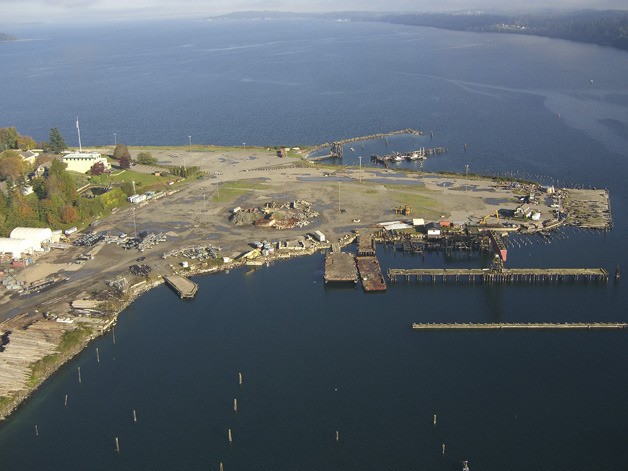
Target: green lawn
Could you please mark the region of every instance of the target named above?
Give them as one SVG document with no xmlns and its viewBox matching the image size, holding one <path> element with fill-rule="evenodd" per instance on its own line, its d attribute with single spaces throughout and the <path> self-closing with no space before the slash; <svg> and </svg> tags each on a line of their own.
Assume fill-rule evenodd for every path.
<svg viewBox="0 0 628 471">
<path fill-rule="evenodd" d="M 141 173 L 130 170 L 115 170 L 109 175 L 91 176 L 91 182 L 93 183 L 105 186 L 109 185 L 110 183 L 119 184 L 123 182 L 128 182 L 135 181 L 136 187 L 139 187 L 138 192 L 146 191 L 150 189 L 162 190 L 168 187 L 168 182 L 177 180 L 181 177 L 171 176 L 163 177 L 150 174 Z"/>
<path fill-rule="evenodd" d="M 223 203 L 230 202 L 252 191 L 257 190 L 266 189 L 267 185 L 258 181 L 250 180 L 240 180 L 238 181 L 226 182 L 218 186 L 212 197 L 212 201 Z"/>
</svg>

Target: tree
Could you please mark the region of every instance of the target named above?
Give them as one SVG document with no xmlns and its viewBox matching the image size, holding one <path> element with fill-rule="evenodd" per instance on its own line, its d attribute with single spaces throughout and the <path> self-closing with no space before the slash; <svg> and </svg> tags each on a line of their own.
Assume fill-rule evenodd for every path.
<svg viewBox="0 0 628 471">
<path fill-rule="evenodd" d="M 131 158 L 131 157 L 128 149 L 126 145 L 122 144 L 117 144 L 114 150 L 114 152 L 113 157 L 118 160 L 119 160 L 123 157 L 127 157 L 130 162 Z"/>
<path fill-rule="evenodd" d="M 119 164 L 120 168 L 125 169 L 129 169 L 131 166 L 131 158 L 128 156 L 122 156 L 119 160 Z"/>
<path fill-rule="evenodd" d="M 14 182 L 25 176 L 28 170 L 28 166 L 15 151 L 4 151 L 0 156 L 0 178 L 6 179 L 11 178 Z"/>
<path fill-rule="evenodd" d="M 0 128 L 0 151 L 11 149 L 18 149 L 18 139 L 19 135 L 17 132 L 15 127 L 9 127 L 5 128 Z"/>
<path fill-rule="evenodd" d="M 59 154 L 64 150 L 68 148 L 68 147 L 64 139 L 57 127 L 51 129 L 50 134 L 48 145 L 49 150 L 54 153 Z"/>
<path fill-rule="evenodd" d="M 133 184 L 130 182 L 124 182 L 120 185 L 120 189 L 125 193 L 127 197 L 130 196 L 132 196 L 134 193 L 133 188 Z"/>
<path fill-rule="evenodd" d="M 77 209 L 70 205 L 66 205 L 61 208 L 60 214 L 62 222 L 67 223 L 71 223 L 75 221 L 77 219 L 78 215 Z"/>
<path fill-rule="evenodd" d="M 33 149 L 37 147 L 37 143 L 35 141 L 32 137 L 23 135 L 19 135 L 17 140 L 17 144 L 18 148 L 25 150 Z"/>
<path fill-rule="evenodd" d="M 95 176 L 101 175 L 103 174 L 105 169 L 104 166 L 103 162 L 96 162 L 91 168 L 91 174 Z"/>
<path fill-rule="evenodd" d="M 140 152 L 137 156 L 137 160 L 136 158 L 137 163 L 145 165 L 153 165 L 157 163 L 157 158 L 153 157 L 151 153 L 149 152 Z"/>
</svg>

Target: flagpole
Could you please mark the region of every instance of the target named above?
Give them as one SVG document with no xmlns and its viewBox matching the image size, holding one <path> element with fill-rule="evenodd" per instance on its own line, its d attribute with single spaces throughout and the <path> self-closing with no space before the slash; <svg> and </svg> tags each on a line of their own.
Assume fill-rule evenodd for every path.
<svg viewBox="0 0 628 471">
<path fill-rule="evenodd" d="M 80 133 L 80 129 L 78 117 L 77 118 L 76 125 L 78 134 L 79 146 L 79 152 L 82 152 L 81 137 Z"/>
</svg>

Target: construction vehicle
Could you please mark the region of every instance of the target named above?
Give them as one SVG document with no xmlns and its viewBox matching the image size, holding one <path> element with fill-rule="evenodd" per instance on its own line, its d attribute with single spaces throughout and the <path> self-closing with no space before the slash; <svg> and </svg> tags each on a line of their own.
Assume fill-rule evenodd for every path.
<svg viewBox="0 0 628 471">
<path fill-rule="evenodd" d="M 407 204 L 404 206 L 400 206 L 402 207 L 395 208 L 395 214 L 401 214 L 405 216 L 409 216 L 411 213 L 411 205 Z"/>
<path fill-rule="evenodd" d="M 494 217 L 498 219 L 500 219 L 499 213 L 497 210 L 493 213 L 491 213 L 483 217 L 479 222 L 479 224 L 484 225 L 486 225 L 489 217 Z"/>
</svg>

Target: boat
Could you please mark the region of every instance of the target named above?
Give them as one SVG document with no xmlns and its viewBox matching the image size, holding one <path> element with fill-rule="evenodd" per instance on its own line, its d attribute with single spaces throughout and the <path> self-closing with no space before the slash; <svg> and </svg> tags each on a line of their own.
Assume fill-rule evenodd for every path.
<svg viewBox="0 0 628 471">
<path fill-rule="evenodd" d="M 470 471 L 470 470 L 467 459 L 462 462 L 462 471 Z"/>
</svg>

